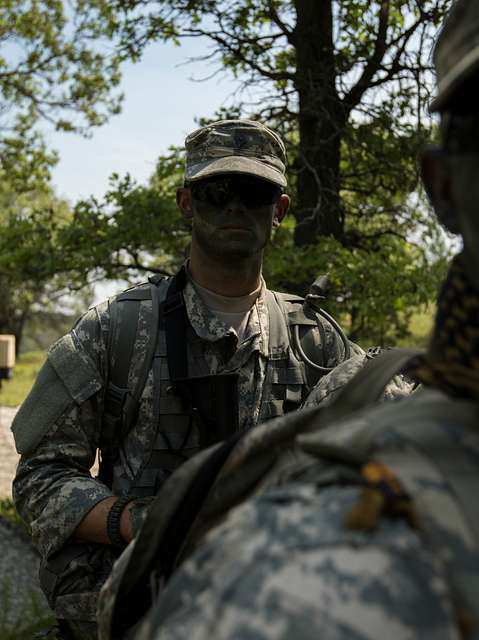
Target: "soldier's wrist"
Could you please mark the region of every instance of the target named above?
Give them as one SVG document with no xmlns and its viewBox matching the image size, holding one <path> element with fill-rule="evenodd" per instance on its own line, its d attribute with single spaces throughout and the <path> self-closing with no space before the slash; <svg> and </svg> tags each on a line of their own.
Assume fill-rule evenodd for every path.
<svg viewBox="0 0 479 640">
<path fill-rule="evenodd" d="M 116 547 L 122 549 L 131 541 L 131 527 L 129 528 L 129 505 L 134 500 L 134 496 L 123 496 L 114 502 L 107 516 L 107 534 L 111 544 Z"/>
</svg>

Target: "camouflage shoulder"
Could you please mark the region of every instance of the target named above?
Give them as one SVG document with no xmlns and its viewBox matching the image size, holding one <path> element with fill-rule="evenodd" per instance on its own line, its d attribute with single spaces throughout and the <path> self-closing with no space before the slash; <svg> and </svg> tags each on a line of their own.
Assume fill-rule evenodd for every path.
<svg viewBox="0 0 479 640">
<path fill-rule="evenodd" d="M 104 364 L 105 344 L 98 312 L 99 307 L 91 309 L 83 315 L 72 330 L 53 344 L 48 350 L 46 361 L 41 369 L 29 394 L 17 413 L 12 428 L 18 453 L 27 454 L 34 450 L 44 436 L 66 410 L 75 404 L 79 405 L 102 389 L 104 381 Z"/>
<path fill-rule="evenodd" d="M 343 522 L 344 516 L 356 502 L 360 491 L 357 487 L 332 486 L 318 491 L 314 484 L 292 484 L 271 489 L 257 499 L 249 500 L 230 512 L 228 519 L 211 532 L 194 553 L 177 571 L 137 630 L 134 640 L 152 640 L 158 638 L 184 638 L 192 635 L 199 640 L 236 637 L 264 640 L 295 638 L 310 640 L 321 638 L 378 640 L 387 628 L 395 638 L 415 640 L 448 640 L 456 636 L 443 563 L 421 544 L 420 537 L 401 520 L 384 522 L 378 530 L 367 535 L 345 529 Z"/>
<path fill-rule="evenodd" d="M 330 373 L 324 376 L 312 390 L 305 401 L 304 407 L 311 407 L 319 405 L 325 406 L 333 402 L 347 382 L 352 379 L 367 362 L 369 358 L 363 350 L 359 351 L 354 351 L 350 358 L 337 365 Z M 388 383 L 382 395 L 381 400 L 391 400 L 407 396 L 414 390 L 414 383 L 407 380 L 401 375 L 396 375 Z"/>
</svg>

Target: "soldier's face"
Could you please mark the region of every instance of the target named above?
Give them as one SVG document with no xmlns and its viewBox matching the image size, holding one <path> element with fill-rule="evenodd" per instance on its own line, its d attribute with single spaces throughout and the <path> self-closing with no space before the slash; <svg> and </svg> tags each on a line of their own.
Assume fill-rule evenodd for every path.
<svg viewBox="0 0 479 640">
<path fill-rule="evenodd" d="M 470 281 L 479 288 L 479 151 L 452 156 L 449 160 L 451 175 L 451 201 L 455 211 L 457 228 L 463 239 L 465 262 Z"/>
<path fill-rule="evenodd" d="M 464 247 L 465 266 L 468 273 L 469 280 L 479 291 L 479 151 L 440 151 L 436 149 L 427 151 L 424 155 L 422 163 L 423 167 L 423 179 L 439 220 L 449 231 L 462 236 Z"/>
<path fill-rule="evenodd" d="M 179 203 L 185 215 L 185 205 L 190 207 L 189 211 L 192 222 L 192 242 L 196 243 L 206 254 L 228 259 L 245 259 L 258 255 L 267 244 L 273 227 L 278 225 L 284 216 L 289 204 L 289 198 L 271 183 L 254 177 L 223 175 L 194 183 L 180 195 Z"/>
</svg>

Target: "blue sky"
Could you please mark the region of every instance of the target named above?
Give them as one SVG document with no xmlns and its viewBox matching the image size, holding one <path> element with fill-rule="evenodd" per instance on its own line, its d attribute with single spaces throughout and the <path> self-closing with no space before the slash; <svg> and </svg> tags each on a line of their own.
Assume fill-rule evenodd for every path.
<svg viewBox="0 0 479 640">
<path fill-rule="evenodd" d="M 169 44 L 157 44 L 149 47 L 141 61 L 136 64 L 126 64 L 123 68 L 123 79 L 121 87 L 125 97 L 121 114 L 114 117 L 104 126 L 94 130 L 92 137 L 87 139 L 72 134 L 47 132 L 46 137 L 50 146 L 58 151 L 60 159 L 53 171 L 53 182 L 57 194 L 68 199 L 72 204 L 91 195 L 101 198 L 107 189 L 109 176 L 114 172 L 122 175 L 128 173 L 140 183 L 145 182 L 154 170 L 157 157 L 167 150 L 170 145 L 182 145 L 186 135 L 196 127 L 195 118 L 201 116 L 212 116 L 219 107 L 227 104 L 237 85 L 231 78 L 222 73 L 218 76 L 204 82 L 192 82 L 191 77 L 200 78 L 210 75 L 215 68 L 204 63 L 185 64 L 188 59 L 208 52 L 206 42 L 198 40 L 188 40 L 179 47 Z M 92 303 L 97 303 L 124 287 L 123 283 L 107 281 L 95 286 Z"/>
<path fill-rule="evenodd" d="M 154 169 L 156 158 L 172 144 L 181 145 L 186 135 L 196 127 L 194 119 L 199 116 L 211 116 L 221 106 L 227 103 L 236 86 L 233 80 L 221 73 L 218 77 L 200 83 L 191 81 L 191 77 L 200 78 L 209 75 L 215 68 L 202 63 L 184 64 L 188 59 L 208 52 L 206 43 L 197 39 L 186 41 L 179 47 L 169 44 L 157 44 L 149 47 L 143 59 L 138 64 L 128 64 L 123 67 L 123 79 L 121 88 L 125 95 L 122 113 L 110 119 L 109 123 L 95 130 L 91 139 L 85 139 L 77 135 L 62 133 L 47 133 L 48 144 L 59 152 L 60 160 L 53 172 L 53 181 L 58 195 L 65 197 L 71 202 L 93 195 L 101 197 L 108 188 L 108 178 L 114 171 L 122 175 L 128 172 L 139 182 L 144 182 Z"/>
</svg>

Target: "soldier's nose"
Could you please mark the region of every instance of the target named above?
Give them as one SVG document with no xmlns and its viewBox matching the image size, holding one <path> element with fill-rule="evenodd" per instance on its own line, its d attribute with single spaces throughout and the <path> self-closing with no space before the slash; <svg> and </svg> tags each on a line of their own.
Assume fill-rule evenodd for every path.
<svg viewBox="0 0 479 640">
<path fill-rule="evenodd" d="M 235 197 L 236 198 L 233 198 L 227 203 L 225 208 L 228 213 L 243 212 L 244 212 L 245 208 L 244 204 L 243 204 L 239 198 Z"/>
</svg>

